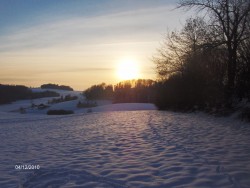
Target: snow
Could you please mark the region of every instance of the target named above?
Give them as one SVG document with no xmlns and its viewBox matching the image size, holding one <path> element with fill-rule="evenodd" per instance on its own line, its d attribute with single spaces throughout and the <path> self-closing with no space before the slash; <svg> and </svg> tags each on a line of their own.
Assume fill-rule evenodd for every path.
<svg viewBox="0 0 250 188">
<path fill-rule="evenodd" d="M 75 187 L 132 187 L 141 188 L 154 187 L 158 188 L 173 187 L 190 187 L 194 188 L 203 187 L 225 187 L 229 188 L 240 187 L 244 188 L 250 187 L 250 125 L 228 118 L 217 118 L 201 114 L 189 113 L 191 114 L 155 111 L 129 111 L 88 113 L 79 113 L 67 116 L 47 116 L 41 115 L 37 116 L 29 114 L 23 115 L 14 115 L 0 118 L 0 135 L 1 139 L 0 146 L 0 187 Z M 40 170 L 16 170 L 14 166 L 23 164 L 40 165 Z M 1 116 L 9 113 L 0 113 Z"/>
<path fill-rule="evenodd" d="M 112 104 L 112 101 L 108 100 L 98 100 L 92 101 L 97 103 L 97 107 L 87 108 L 77 108 L 77 104 L 80 100 L 82 102 L 86 101 L 84 97 L 80 94 L 83 92 L 77 91 L 66 91 L 62 90 L 50 89 L 32 88 L 33 93 L 34 92 L 42 92 L 47 90 L 54 91 L 60 94 L 60 96 L 65 96 L 67 95 L 76 96 L 79 98 L 76 100 L 62 102 L 54 104 L 48 104 L 48 101 L 52 99 L 58 97 L 52 97 L 42 98 L 30 100 L 22 100 L 14 102 L 10 104 L 4 105 L 0 105 L 0 112 L 10 112 L 20 114 L 20 109 L 21 107 L 25 109 L 25 113 L 28 114 L 43 114 L 45 115 L 48 110 L 61 110 L 59 109 L 67 110 L 71 110 L 75 112 L 73 113 L 79 113 L 96 112 L 119 111 L 145 110 L 156 110 L 156 109 L 155 105 L 146 103 L 130 103 Z M 42 104 L 48 105 L 50 107 L 43 109 L 31 108 L 32 103 L 37 105 Z"/>
</svg>

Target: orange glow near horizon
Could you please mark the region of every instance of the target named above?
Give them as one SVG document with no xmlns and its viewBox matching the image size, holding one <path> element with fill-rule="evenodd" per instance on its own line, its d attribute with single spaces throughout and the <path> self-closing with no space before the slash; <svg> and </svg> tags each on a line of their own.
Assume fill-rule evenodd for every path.
<svg viewBox="0 0 250 188">
<path fill-rule="evenodd" d="M 50 83 L 69 86 L 76 90 L 82 91 L 94 85 L 105 82 L 107 84 L 116 84 L 124 80 L 137 79 L 156 79 L 155 66 L 151 58 L 159 47 L 159 43 L 162 39 L 161 33 L 165 31 L 167 25 L 168 29 L 181 27 L 180 20 L 185 20 L 188 15 L 178 10 L 170 11 L 175 7 L 175 3 L 163 1 L 121 1 L 113 3 L 101 2 L 103 3 L 88 3 L 91 1 L 68 1 L 64 3 L 49 3 L 45 1 L 38 2 L 34 1 L 30 2 L 23 1 L 21 7 L 19 2 L 1 2 L 6 11 L 0 11 L 0 15 L 4 18 L 1 23 L 0 34 L 0 84 L 23 85 L 30 87 L 39 87 L 43 84 Z"/>
</svg>

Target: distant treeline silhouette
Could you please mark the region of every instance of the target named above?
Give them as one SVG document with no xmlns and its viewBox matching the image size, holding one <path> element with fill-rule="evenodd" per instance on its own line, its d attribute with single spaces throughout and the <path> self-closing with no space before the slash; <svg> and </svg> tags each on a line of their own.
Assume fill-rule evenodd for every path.
<svg viewBox="0 0 250 188">
<path fill-rule="evenodd" d="M 98 85 L 94 85 L 84 91 L 84 95 L 88 100 L 103 99 L 112 100 L 114 104 L 115 103 L 133 103 L 131 102 L 143 103 L 154 102 L 155 94 L 154 85 L 155 87 L 155 81 L 151 80 L 141 79 L 137 79 L 139 80 L 129 80 L 121 82 L 113 86 L 114 85 L 107 85 L 104 83 Z"/>
<path fill-rule="evenodd" d="M 109 100 L 113 99 L 114 96 L 113 85 L 107 85 L 104 83 L 98 85 L 94 85 L 89 88 L 85 90 L 83 94 L 85 95 L 86 99 L 91 100 L 100 99 L 104 99 L 105 101 L 105 99 Z"/>
<path fill-rule="evenodd" d="M 31 92 L 33 91 L 29 88 L 25 86 L 19 85 L 4 85 L 0 84 L 0 104 L 7 104 L 17 100 L 32 99 L 47 97 L 56 97 L 61 96 L 57 93 L 52 91 L 36 92 Z"/>
<path fill-rule="evenodd" d="M 115 103 L 119 103 L 123 102 L 128 103 L 134 102 L 132 103 L 153 103 L 154 101 L 155 95 L 154 84 L 155 86 L 155 81 L 148 79 L 140 79 L 136 80 L 130 80 L 124 81 L 119 83 L 114 86 L 114 95 L 113 102 Z"/>
<path fill-rule="evenodd" d="M 41 85 L 41 88 L 44 89 L 56 89 L 61 90 L 74 91 L 72 90 L 74 89 L 69 86 L 54 84 L 48 83 L 50 84 L 45 84 Z"/>
</svg>

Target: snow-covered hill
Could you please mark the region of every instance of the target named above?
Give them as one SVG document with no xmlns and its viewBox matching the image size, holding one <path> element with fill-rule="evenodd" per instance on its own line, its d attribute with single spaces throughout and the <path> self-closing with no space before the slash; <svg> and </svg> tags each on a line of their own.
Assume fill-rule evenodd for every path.
<svg viewBox="0 0 250 188">
<path fill-rule="evenodd" d="M 83 93 L 79 91 L 65 91 L 63 90 L 49 89 L 33 88 L 32 91 L 35 92 L 42 92 L 47 90 L 54 91 L 60 94 L 60 96 L 66 97 L 65 96 L 67 95 L 76 96 L 79 98 L 76 100 L 74 100 L 57 103 L 51 104 L 47 103 L 50 101 L 54 98 L 57 98 L 55 97 L 51 97 L 29 100 L 22 100 L 14 102 L 10 104 L 2 105 L 0 105 L 0 112 L 13 113 L 13 114 L 38 115 L 46 114 L 48 110 L 71 110 L 75 113 L 97 112 L 110 111 L 120 111 L 143 110 L 156 110 L 156 107 L 152 104 L 138 103 L 116 104 L 112 104 L 112 102 L 107 100 L 100 100 L 94 101 L 97 103 L 97 107 L 87 108 L 77 108 L 77 105 L 79 101 L 84 102 L 85 100 L 84 96 L 80 93 Z"/>
</svg>

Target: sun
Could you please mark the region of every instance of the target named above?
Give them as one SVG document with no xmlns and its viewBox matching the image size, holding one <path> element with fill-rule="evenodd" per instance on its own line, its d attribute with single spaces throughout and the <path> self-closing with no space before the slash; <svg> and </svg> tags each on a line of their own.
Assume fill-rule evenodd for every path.
<svg viewBox="0 0 250 188">
<path fill-rule="evenodd" d="M 117 69 L 117 74 L 119 78 L 119 79 L 124 80 L 137 79 L 139 76 L 139 69 L 138 62 L 136 60 L 130 59 L 122 59 L 119 63 Z"/>
</svg>

